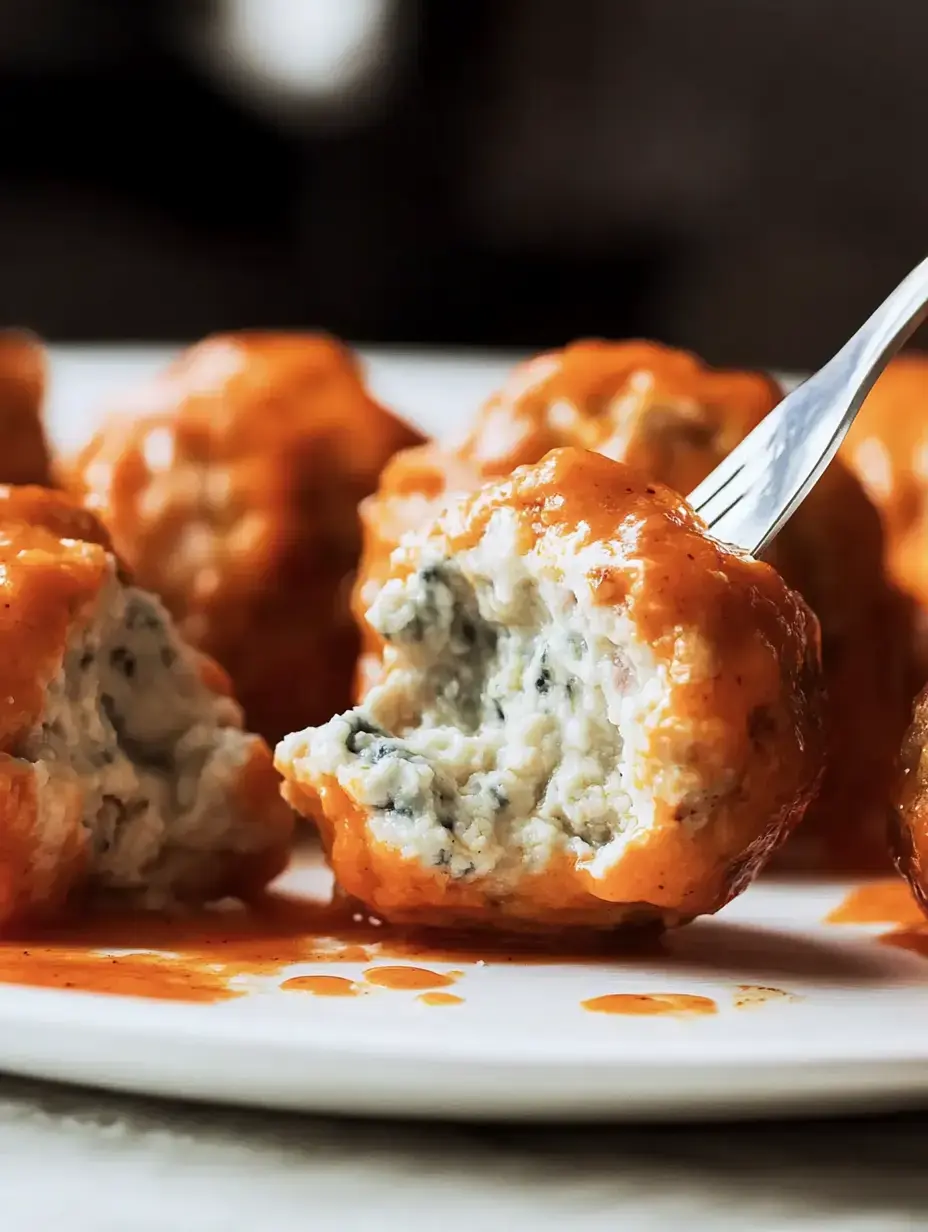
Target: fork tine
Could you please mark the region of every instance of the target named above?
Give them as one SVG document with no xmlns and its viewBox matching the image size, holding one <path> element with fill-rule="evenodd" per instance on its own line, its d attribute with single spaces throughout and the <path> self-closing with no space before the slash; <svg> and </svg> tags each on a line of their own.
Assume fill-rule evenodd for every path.
<svg viewBox="0 0 928 1232">
<path fill-rule="evenodd" d="M 729 516 L 743 500 L 746 493 L 745 490 L 738 490 L 737 494 L 733 496 L 728 505 L 723 507 L 710 519 L 705 519 L 708 527 L 711 530 L 721 524 L 722 520 Z"/>
<path fill-rule="evenodd" d="M 755 554 L 762 551 L 816 483 L 838 449 L 848 429 L 884 366 L 928 315 L 928 257 L 903 280 L 837 354 L 813 376 L 786 397 L 714 472 L 690 494 L 689 500 L 718 537 Z"/>
<path fill-rule="evenodd" d="M 768 455 L 763 442 L 762 447 L 750 453 L 738 466 L 736 471 L 704 504 L 699 514 L 714 533 L 718 533 L 718 526 L 752 490 L 762 479 Z"/>
<path fill-rule="evenodd" d="M 711 502 L 741 473 L 750 460 L 767 446 L 777 426 L 779 406 L 771 411 L 752 433 L 735 448 L 688 497 L 688 504 L 708 522 L 706 511 Z"/>
</svg>

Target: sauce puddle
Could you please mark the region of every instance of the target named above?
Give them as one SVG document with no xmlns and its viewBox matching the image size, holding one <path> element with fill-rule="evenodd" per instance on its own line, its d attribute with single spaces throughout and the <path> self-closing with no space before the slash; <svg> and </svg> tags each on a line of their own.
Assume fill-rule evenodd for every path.
<svg viewBox="0 0 928 1232">
<path fill-rule="evenodd" d="M 716 1001 L 703 996 L 667 993 L 663 994 L 610 994 L 582 1001 L 581 1007 L 592 1012 L 614 1015 L 652 1016 L 657 1015 L 698 1015 L 715 1014 L 718 1009 Z"/>
<path fill-rule="evenodd" d="M 192 1002 L 219 1002 L 247 994 L 241 978 L 273 977 L 294 963 L 379 963 L 385 960 L 490 964 L 635 961 L 666 953 L 654 938 L 620 937 L 606 933 L 578 933 L 568 936 L 482 934 L 475 932 L 419 932 L 411 926 L 393 926 L 365 915 L 355 903 L 338 900 L 331 903 L 273 891 L 250 906 L 238 905 L 173 916 L 144 913 L 95 912 L 23 937 L 0 940 L 0 983 Z M 464 974 L 459 969 L 444 974 L 416 965 L 370 965 L 364 977 L 369 985 L 420 992 L 448 987 Z M 327 976 L 295 976 L 297 981 L 341 979 Z M 322 995 L 354 995 L 323 992 L 304 982 L 303 989 Z"/>
<path fill-rule="evenodd" d="M 855 887 L 846 897 L 842 903 L 825 917 L 825 923 L 843 925 L 889 924 L 904 927 L 928 923 L 906 883 L 898 879 L 872 882 Z"/>
<path fill-rule="evenodd" d="M 11 983 L 36 987 L 86 991 L 196 1003 L 208 1003 L 228 1000 L 244 995 L 244 990 L 230 986 L 227 975 L 204 964 L 193 966 L 158 955 L 141 954 L 107 955 L 61 946 L 36 946 L 14 951 L 4 944 L 0 949 L 0 983 Z"/>
<path fill-rule="evenodd" d="M 442 974 L 419 967 L 405 966 L 386 966 L 372 968 L 364 972 L 364 978 L 369 984 L 390 989 L 415 991 L 448 987 L 453 984 L 459 973 Z"/>
<path fill-rule="evenodd" d="M 465 999 L 454 994 L 439 992 L 427 992 L 419 995 L 415 1000 L 429 1006 L 450 1006 L 463 1004 Z"/>
<path fill-rule="evenodd" d="M 66 922 L 27 938 L 0 940 L 0 982 L 23 985 L 191 1002 L 217 1002 L 244 995 L 248 990 L 232 983 L 239 977 L 272 977 L 291 964 L 302 962 L 370 962 L 371 952 L 342 907 L 273 893 L 251 907 L 205 910 L 189 915 L 167 916 L 150 913 L 95 913 Z"/>
</svg>

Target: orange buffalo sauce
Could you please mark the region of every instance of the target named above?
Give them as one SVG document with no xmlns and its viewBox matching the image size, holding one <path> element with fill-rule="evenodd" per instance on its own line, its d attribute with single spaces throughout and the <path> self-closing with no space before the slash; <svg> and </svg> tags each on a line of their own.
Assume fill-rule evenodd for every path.
<svg viewBox="0 0 928 1232">
<path fill-rule="evenodd" d="M 889 924 L 903 926 L 926 924 L 926 917 L 919 907 L 906 882 L 900 879 L 892 880 L 872 881 L 855 887 L 846 897 L 841 904 L 825 917 L 826 923 L 848 925 Z"/>
<path fill-rule="evenodd" d="M 582 1001 L 580 1006 L 591 1012 L 615 1015 L 698 1015 L 715 1014 L 718 1008 L 715 1001 L 704 996 L 669 993 L 654 994 L 609 994 Z"/>
<path fill-rule="evenodd" d="M 143 954 L 108 955 L 66 946 L 30 946 L 25 949 L 2 948 L 0 952 L 0 983 L 14 983 L 28 986 L 87 991 L 189 1002 L 216 1002 L 243 995 L 243 990 L 231 987 L 227 976 L 204 965 L 189 965 L 163 956 Z"/>
<path fill-rule="evenodd" d="M 98 912 L 0 942 L 0 983 L 5 983 L 193 1002 L 221 1001 L 246 993 L 248 977 L 274 977 L 295 963 L 372 963 L 382 959 L 483 964 L 629 961 L 659 952 L 658 943 L 597 932 L 552 936 L 454 931 L 431 933 L 374 920 L 349 902 L 327 903 L 274 891 L 250 906 L 205 910 L 183 916 Z M 371 966 L 364 976 L 367 984 L 419 992 L 449 987 L 463 974 L 460 969 L 441 974 L 417 965 Z"/>
<path fill-rule="evenodd" d="M 417 999 L 420 1003 L 431 1006 L 452 1006 L 465 1003 L 463 998 L 454 994 L 439 992 L 427 992 L 419 995 Z"/>
<path fill-rule="evenodd" d="M 427 989 L 437 989 L 453 985 L 456 977 L 450 973 L 444 974 L 419 967 L 407 966 L 385 966 L 372 968 L 364 972 L 366 982 L 373 985 L 396 990 L 408 990 L 417 991 Z"/>
<path fill-rule="evenodd" d="M 273 893 L 252 907 L 241 906 L 226 910 L 205 910 L 186 916 L 166 916 L 149 913 L 94 913 L 24 937 L 0 941 L 0 982 L 54 988 L 192 1002 L 222 1001 L 245 993 L 236 977 L 272 976 L 296 962 L 370 961 L 371 953 L 343 908 Z"/>
<path fill-rule="evenodd" d="M 318 996 L 333 997 L 352 997 L 358 995 L 359 991 L 358 986 L 352 981 L 344 977 L 325 975 L 309 975 L 296 977 L 286 980 L 280 987 L 285 991 L 294 991 L 307 992 Z"/>
</svg>

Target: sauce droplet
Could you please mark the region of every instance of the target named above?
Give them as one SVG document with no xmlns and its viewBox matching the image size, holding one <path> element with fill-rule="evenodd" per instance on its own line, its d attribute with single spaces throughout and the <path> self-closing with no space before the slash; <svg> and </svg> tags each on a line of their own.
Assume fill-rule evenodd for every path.
<svg viewBox="0 0 928 1232">
<path fill-rule="evenodd" d="M 733 1004 L 736 1009 L 753 1009 L 769 1003 L 778 1001 L 783 1002 L 800 1000 L 797 995 L 777 988 L 752 985 L 739 985 L 733 997 Z"/>
<path fill-rule="evenodd" d="M 310 975 L 290 978 L 281 984 L 281 990 L 288 991 L 307 992 L 317 996 L 332 997 L 352 997 L 358 995 L 358 986 L 352 981 L 344 977 L 323 975 Z"/>
<path fill-rule="evenodd" d="M 439 992 L 427 992 L 421 994 L 417 997 L 417 1001 L 430 1006 L 449 1006 L 463 1004 L 465 999 L 454 994 Z"/>
<path fill-rule="evenodd" d="M 907 884 L 899 879 L 870 882 L 856 887 L 846 896 L 841 904 L 825 917 L 825 923 L 849 925 L 888 924 L 903 926 L 925 923 L 925 915 L 920 909 Z"/>
<path fill-rule="evenodd" d="M 409 966 L 385 966 L 371 968 L 364 972 L 365 979 L 369 984 L 396 990 L 411 990 L 434 989 L 446 987 L 454 983 L 456 977 L 452 974 L 442 974 L 424 968 Z"/>
<path fill-rule="evenodd" d="M 618 1015 L 703 1015 L 716 1013 L 718 1008 L 715 1000 L 702 996 L 682 994 L 661 993 L 657 994 L 610 994 L 582 1001 L 581 1006 L 590 1012 Z"/>
</svg>

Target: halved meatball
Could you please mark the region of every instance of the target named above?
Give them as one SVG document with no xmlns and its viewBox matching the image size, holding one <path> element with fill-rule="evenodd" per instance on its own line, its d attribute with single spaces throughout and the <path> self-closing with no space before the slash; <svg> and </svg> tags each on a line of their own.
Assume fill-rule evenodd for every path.
<svg viewBox="0 0 928 1232">
<path fill-rule="evenodd" d="M 357 502 L 375 487 L 383 465 L 396 450 L 422 440 L 420 434 L 385 410 L 367 393 L 356 358 L 337 341 L 317 335 L 246 333 L 212 337 L 191 348 L 149 385 L 127 396 L 66 473 L 66 482 L 107 525 L 117 549 L 143 585 L 161 596 L 186 638 L 218 660 L 229 671 L 249 724 L 271 740 L 308 721 L 320 721 L 348 703 L 359 640 L 349 609 L 350 588 L 360 548 Z"/>
<path fill-rule="evenodd" d="M 280 798 L 269 750 L 262 740 L 241 730 L 241 714 L 220 668 L 184 643 L 160 602 L 124 575 L 97 520 L 61 494 L 37 488 L 0 487 L 0 929 L 52 914 L 77 894 L 113 895 L 149 906 L 254 892 L 286 864 L 293 815 Z"/>
<path fill-rule="evenodd" d="M 519 923 L 526 926 L 676 924 L 717 909 L 742 889 L 799 820 L 819 781 L 823 751 L 817 621 L 771 567 L 715 542 L 678 496 L 625 465 L 582 450 L 563 449 L 454 504 L 429 527 L 404 539 L 367 617 L 385 642 L 383 677 L 358 708 L 283 740 L 275 756 L 291 802 L 304 812 L 318 812 L 336 877 L 345 889 L 384 917 L 439 925 Z"/>
<path fill-rule="evenodd" d="M 504 387 L 482 408 L 468 437 L 453 451 L 430 446 L 397 454 L 383 473 L 378 493 L 361 504 L 364 550 L 352 601 L 363 644 L 356 680 L 356 700 L 361 699 L 381 673 L 382 639 L 365 618 L 401 536 L 440 511 L 452 493 L 474 490 L 487 479 L 508 475 L 516 465 L 536 462 L 548 448 L 575 444 L 627 462 L 684 494 L 694 488 L 763 418 L 782 397 L 778 385 L 765 374 L 714 370 L 687 353 L 651 343 L 586 341 L 534 359 L 516 369 Z M 781 533 L 767 557 L 812 606 L 821 621 L 824 665 L 830 697 L 830 762 L 821 791 L 799 833 L 778 856 L 778 863 L 797 869 L 868 870 L 889 864 L 885 819 L 895 756 L 907 718 L 912 615 L 884 574 L 882 533 L 878 513 L 847 465 L 836 461 Z"/>
</svg>

